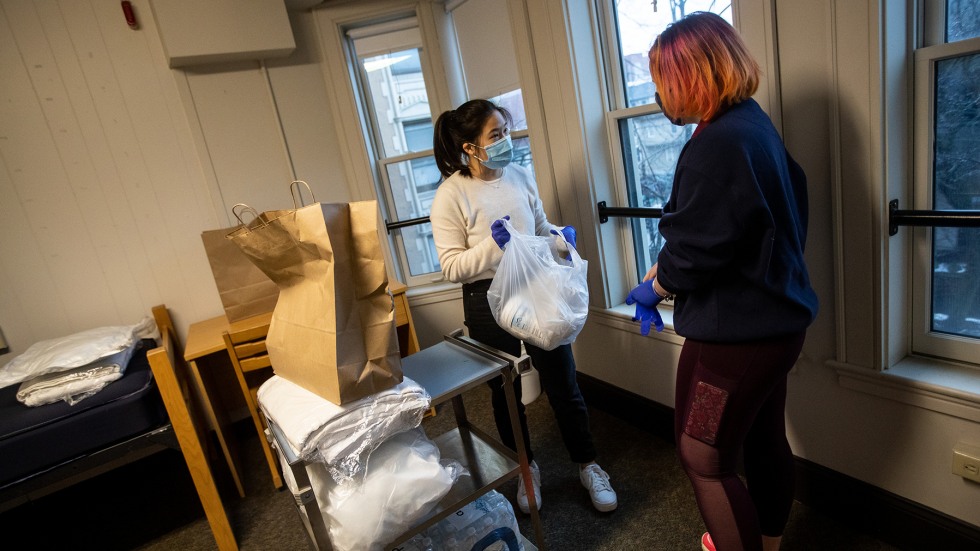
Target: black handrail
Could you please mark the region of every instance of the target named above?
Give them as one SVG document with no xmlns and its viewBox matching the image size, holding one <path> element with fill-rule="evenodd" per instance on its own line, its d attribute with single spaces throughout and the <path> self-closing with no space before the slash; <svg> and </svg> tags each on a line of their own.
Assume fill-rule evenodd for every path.
<svg viewBox="0 0 980 551">
<path fill-rule="evenodd" d="M 597 209 L 600 223 L 606 223 L 609 217 L 657 218 L 661 218 L 663 213 L 661 208 L 620 207 L 607 207 L 605 201 L 601 201 L 597 203 Z"/>
<path fill-rule="evenodd" d="M 980 227 L 980 210 L 898 210 L 898 199 L 889 202 L 889 236 L 897 235 L 899 226 L 939 227 Z M 619 207 L 607 207 L 605 201 L 601 201 L 596 204 L 600 223 L 606 223 L 610 217 L 655 218 L 661 218 L 663 214 L 662 208 Z M 426 223 L 430 221 L 429 217 L 420 217 L 412 219 L 394 222 L 386 222 L 385 226 L 388 233 L 392 230 Z"/>
<path fill-rule="evenodd" d="M 387 233 L 390 234 L 391 230 L 406 227 L 427 223 L 430 221 L 429 217 L 420 217 L 417 218 L 394 222 L 386 222 L 385 224 Z"/>
<path fill-rule="evenodd" d="M 980 227 L 980 211 L 976 210 L 898 210 L 899 203 L 896 199 L 889 202 L 889 235 L 893 236 L 897 234 L 899 226 L 938 227 Z"/>
</svg>

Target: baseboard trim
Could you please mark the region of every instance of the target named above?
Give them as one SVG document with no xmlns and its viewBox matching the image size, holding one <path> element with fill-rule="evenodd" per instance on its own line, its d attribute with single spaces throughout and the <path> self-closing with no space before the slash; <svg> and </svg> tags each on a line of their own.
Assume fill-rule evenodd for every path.
<svg viewBox="0 0 980 551">
<path fill-rule="evenodd" d="M 802 458 L 796 457 L 796 500 L 839 522 L 902 549 L 931 551 L 937 549 L 980 549 L 980 528 L 867 483 Z M 587 403 L 657 437 L 673 443 L 673 409 L 583 373 L 578 373 L 578 382 Z"/>
</svg>

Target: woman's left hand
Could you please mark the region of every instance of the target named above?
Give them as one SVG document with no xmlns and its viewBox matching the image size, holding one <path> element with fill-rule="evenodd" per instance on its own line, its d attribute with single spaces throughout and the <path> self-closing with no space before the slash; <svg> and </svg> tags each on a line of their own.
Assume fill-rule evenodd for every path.
<svg viewBox="0 0 980 551">
<path fill-rule="evenodd" d="M 572 248 L 576 248 L 576 240 L 577 234 L 575 228 L 572 226 L 559 227 L 560 233 L 565 240 Z M 559 235 L 559 231 L 553 229 L 549 232 L 555 235 Z"/>
<path fill-rule="evenodd" d="M 647 281 L 656 277 L 658 267 L 658 263 L 655 263 L 648 271 L 644 277 L 643 277 L 642 281 Z"/>
</svg>

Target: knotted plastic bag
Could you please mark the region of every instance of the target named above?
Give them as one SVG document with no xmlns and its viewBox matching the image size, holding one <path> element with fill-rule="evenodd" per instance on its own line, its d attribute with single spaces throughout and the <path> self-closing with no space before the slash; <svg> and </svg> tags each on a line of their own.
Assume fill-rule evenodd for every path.
<svg viewBox="0 0 980 551">
<path fill-rule="evenodd" d="M 501 260 L 487 294 L 492 313 L 499 326 L 512 335 L 543 350 L 551 350 L 561 345 L 573 343 L 585 323 L 588 313 L 587 263 L 561 235 L 541 236 L 522 234 L 516 231 L 508 220 L 503 221 L 511 237 L 506 246 Z M 568 259 L 561 256 L 567 251 Z"/>
</svg>

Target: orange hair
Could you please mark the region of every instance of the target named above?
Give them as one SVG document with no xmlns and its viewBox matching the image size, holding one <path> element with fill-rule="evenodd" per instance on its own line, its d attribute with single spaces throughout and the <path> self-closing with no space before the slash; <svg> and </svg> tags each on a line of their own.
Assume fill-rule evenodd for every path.
<svg viewBox="0 0 980 551">
<path fill-rule="evenodd" d="M 671 24 L 658 36 L 649 52 L 650 72 L 666 112 L 672 117 L 697 117 L 703 120 L 710 120 L 721 110 L 751 97 L 759 86 L 760 68 L 736 30 L 720 16 L 709 12 L 695 12 Z"/>
</svg>

